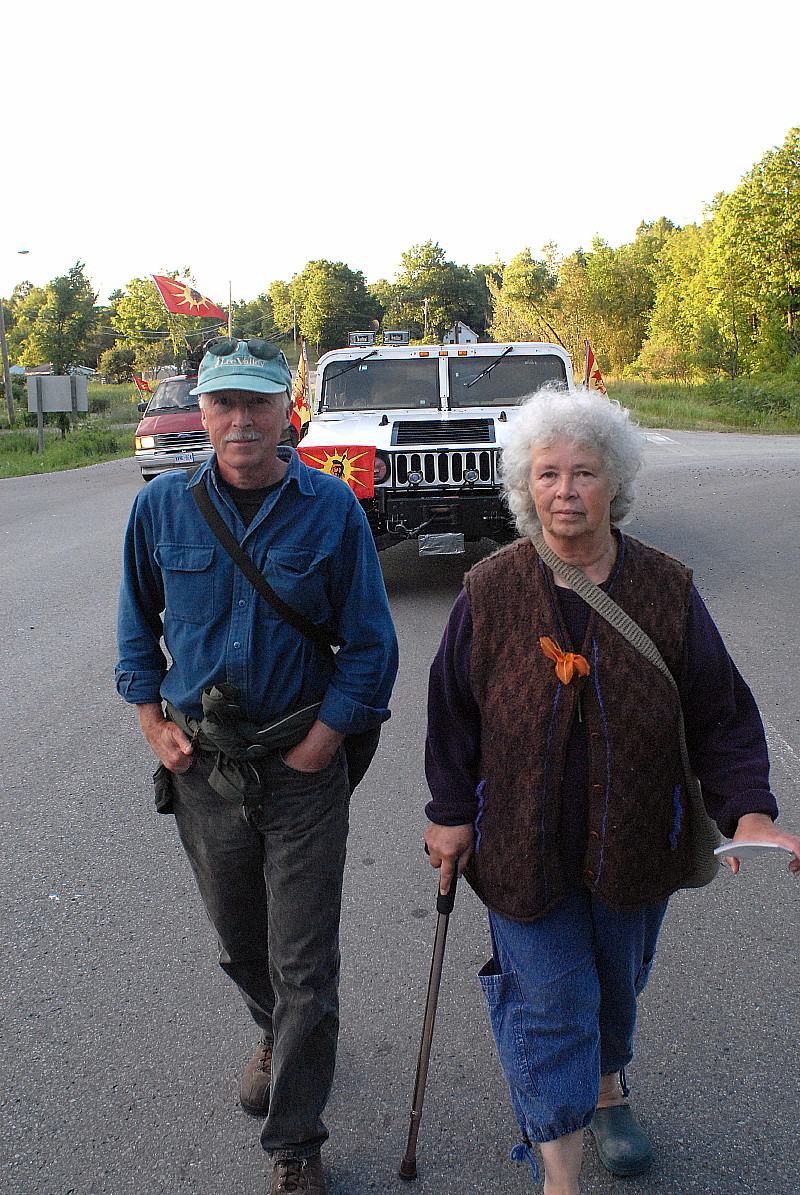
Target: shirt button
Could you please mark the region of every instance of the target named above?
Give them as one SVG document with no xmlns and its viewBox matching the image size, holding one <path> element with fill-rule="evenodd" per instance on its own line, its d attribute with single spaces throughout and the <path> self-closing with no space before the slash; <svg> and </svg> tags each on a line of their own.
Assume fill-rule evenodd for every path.
<svg viewBox="0 0 800 1195">
<path fill-rule="evenodd" d="M 596 878 L 595 873 L 591 871 L 586 871 L 586 879 L 591 882 L 594 882 L 595 878 Z"/>
<path fill-rule="evenodd" d="M 597 831 L 591 830 L 589 833 L 589 837 L 593 839 L 599 840 L 600 835 Z"/>
<path fill-rule="evenodd" d="M 239 649 L 240 647 L 240 643 L 239 641 L 235 641 L 233 645 L 234 649 Z"/>
<path fill-rule="evenodd" d="M 246 601 L 244 599 L 240 599 L 242 600 L 239 600 L 238 604 L 240 607 L 244 607 L 246 605 Z"/>
<path fill-rule="evenodd" d="M 592 791 L 595 792 L 601 792 L 603 788 L 604 787 L 600 784 L 594 784 L 592 787 Z"/>
</svg>

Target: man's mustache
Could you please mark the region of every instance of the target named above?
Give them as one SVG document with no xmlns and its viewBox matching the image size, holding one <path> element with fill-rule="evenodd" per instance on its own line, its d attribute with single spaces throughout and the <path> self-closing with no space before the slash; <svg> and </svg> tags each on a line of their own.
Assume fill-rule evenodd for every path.
<svg viewBox="0 0 800 1195">
<path fill-rule="evenodd" d="M 263 433 L 255 429 L 242 430 L 226 434 L 223 438 L 223 443 L 247 441 L 256 441 L 264 439 Z"/>
</svg>

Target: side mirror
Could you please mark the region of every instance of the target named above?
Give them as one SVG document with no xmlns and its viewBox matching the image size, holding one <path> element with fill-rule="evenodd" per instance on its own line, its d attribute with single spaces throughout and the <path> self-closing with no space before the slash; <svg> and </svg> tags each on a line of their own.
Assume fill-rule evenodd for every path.
<svg viewBox="0 0 800 1195">
<path fill-rule="evenodd" d="M 140 413 L 144 413 L 148 405 L 149 400 L 143 400 L 138 401 L 137 408 Z"/>
</svg>

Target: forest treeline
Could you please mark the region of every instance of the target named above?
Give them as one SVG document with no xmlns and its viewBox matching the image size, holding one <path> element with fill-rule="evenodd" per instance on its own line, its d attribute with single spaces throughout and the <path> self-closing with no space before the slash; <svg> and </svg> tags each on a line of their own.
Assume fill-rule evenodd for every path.
<svg viewBox="0 0 800 1195">
<path fill-rule="evenodd" d="M 541 340 L 561 342 L 580 363 L 585 339 L 590 341 L 605 374 L 684 381 L 767 373 L 786 374 L 800 380 L 800 128 L 793 127 L 782 145 L 769 150 L 730 194 L 718 194 L 700 222 L 679 227 L 665 217 L 640 225 L 632 242 L 614 248 L 598 236 L 590 245 L 563 256 L 552 242 L 535 255 L 528 247 L 505 263 L 458 265 L 432 240 L 412 247 L 403 254 L 394 280 L 368 283 L 363 273 L 342 262 L 312 260 L 289 281 L 275 280 L 258 298 L 233 304 L 234 331 L 241 335 L 259 335 L 288 342 L 301 333 L 317 353 L 343 345 L 349 330 L 374 326 L 409 330 L 413 341 L 439 341 L 458 319 L 489 341 Z M 127 379 L 132 371 L 180 361 L 187 341 L 201 337 L 215 321 L 168 315 L 149 277 L 134 278 L 101 306 L 79 261 L 69 272 L 40 288 L 23 281 L 3 304 L 11 362 L 30 366 L 50 361 L 59 373 L 80 362 L 97 368 L 110 378 Z M 160 272 L 191 281 L 189 269 Z"/>
</svg>

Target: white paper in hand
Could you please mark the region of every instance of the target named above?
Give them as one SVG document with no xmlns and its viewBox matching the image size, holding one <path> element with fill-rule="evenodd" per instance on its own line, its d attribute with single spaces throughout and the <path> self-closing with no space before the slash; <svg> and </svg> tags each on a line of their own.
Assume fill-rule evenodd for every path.
<svg viewBox="0 0 800 1195">
<path fill-rule="evenodd" d="M 715 849 L 714 854 L 718 857 L 735 856 L 740 862 L 754 857 L 760 854 L 765 854 L 777 852 L 783 852 L 791 856 L 795 853 L 789 848 L 779 844 L 756 842 L 728 842 Z"/>
</svg>

